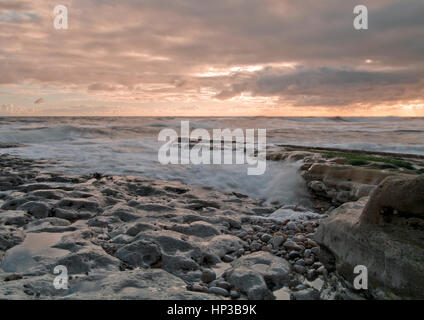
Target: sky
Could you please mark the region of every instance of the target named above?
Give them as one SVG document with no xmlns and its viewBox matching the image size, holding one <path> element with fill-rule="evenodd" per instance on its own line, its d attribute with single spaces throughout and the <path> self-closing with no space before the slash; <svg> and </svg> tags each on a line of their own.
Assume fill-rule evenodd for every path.
<svg viewBox="0 0 424 320">
<path fill-rule="evenodd" d="M 21 116 L 313 116 L 424 116 L 424 0 L 418 0 L 212 0 L 0 0 L 0 115 Z M 360 3 L 368 8 L 368 30 L 357 30 L 353 27 L 354 7 Z M 68 30 L 54 29 L 54 7 L 62 4 L 68 8 Z"/>
</svg>

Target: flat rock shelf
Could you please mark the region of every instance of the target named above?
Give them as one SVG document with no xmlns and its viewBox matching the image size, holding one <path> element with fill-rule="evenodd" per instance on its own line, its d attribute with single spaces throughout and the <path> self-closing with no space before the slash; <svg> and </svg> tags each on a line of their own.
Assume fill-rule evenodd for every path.
<svg viewBox="0 0 424 320">
<path fill-rule="evenodd" d="M 321 196 L 328 186 L 319 188 L 315 182 L 316 193 L 311 189 L 312 206 L 290 205 L 264 205 L 263 199 L 254 199 L 238 193 L 224 192 L 206 187 L 194 187 L 181 183 L 130 176 L 104 176 L 100 174 L 77 176 L 46 170 L 43 166 L 48 162 L 17 158 L 9 155 L 0 155 L 0 298 L 5 299 L 273 299 L 285 300 L 389 298 L 390 294 L 369 290 L 355 291 L 350 280 L 324 259 L 322 244 L 328 252 L 328 244 L 315 237 L 319 229 L 342 199 Z M 68 268 L 68 289 L 55 289 L 53 268 L 60 265 Z M 296 156 L 292 153 L 284 158 Z"/>
</svg>

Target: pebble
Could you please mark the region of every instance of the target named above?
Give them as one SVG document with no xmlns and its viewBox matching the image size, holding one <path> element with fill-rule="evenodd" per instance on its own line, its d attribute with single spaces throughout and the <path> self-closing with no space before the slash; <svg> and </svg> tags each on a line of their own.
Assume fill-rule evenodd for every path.
<svg viewBox="0 0 424 320">
<path fill-rule="evenodd" d="M 261 249 L 262 251 L 271 252 L 271 249 L 267 246 L 263 246 Z"/>
<path fill-rule="evenodd" d="M 293 230 L 287 230 L 287 232 L 286 232 L 288 236 L 293 236 L 297 233 Z"/>
<path fill-rule="evenodd" d="M 316 271 L 312 269 L 308 269 L 310 270 L 307 270 L 306 274 L 306 278 L 311 281 L 314 280 L 315 276 L 316 278 Z"/>
<path fill-rule="evenodd" d="M 306 269 L 305 267 L 301 265 L 295 264 L 293 268 L 295 272 L 302 274 L 304 273 Z"/>
<path fill-rule="evenodd" d="M 291 240 L 287 240 L 283 245 L 286 249 L 290 250 L 301 251 L 302 249 L 302 247 L 297 244 L 293 241 Z"/>
<path fill-rule="evenodd" d="M 208 282 L 208 287 L 214 287 L 218 286 L 217 284 L 222 280 L 217 279 L 213 281 L 209 283 Z"/>
<path fill-rule="evenodd" d="M 289 286 L 290 288 L 294 288 L 299 284 L 299 280 L 295 279 L 291 279 L 290 281 L 289 279 Z"/>
<path fill-rule="evenodd" d="M 228 255 L 224 255 L 222 258 L 222 261 L 228 263 L 232 262 L 234 259 L 232 256 Z"/>
<path fill-rule="evenodd" d="M 308 288 L 308 286 L 304 284 L 300 284 L 298 285 L 293 289 L 297 291 L 303 290 Z"/>
<path fill-rule="evenodd" d="M 285 239 L 283 236 L 277 236 L 272 239 L 272 244 L 275 250 L 276 249 L 277 249 L 284 243 Z"/>
<path fill-rule="evenodd" d="M 306 240 L 304 239 L 306 239 L 304 235 L 300 234 L 296 234 L 294 238 L 293 239 L 294 241 L 298 243 L 298 242 L 302 242 Z"/>
<path fill-rule="evenodd" d="M 227 296 L 225 297 L 229 296 L 229 292 L 225 289 L 220 287 L 212 287 L 210 288 L 209 289 L 209 293 L 216 294 L 216 295 Z"/>
<path fill-rule="evenodd" d="M 313 233 L 314 231 L 314 230 L 313 226 L 309 225 L 308 224 L 305 228 L 308 233 Z"/>
<path fill-rule="evenodd" d="M 293 300 L 318 300 L 319 298 L 319 292 L 311 288 L 307 288 L 309 289 L 304 289 L 293 293 L 292 295 Z"/>
<path fill-rule="evenodd" d="M 272 239 L 272 236 L 269 234 L 266 233 L 262 235 L 261 238 L 262 241 L 267 243 L 268 242 Z"/>
<path fill-rule="evenodd" d="M 255 225 L 251 228 L 254 228 L 252 229 L 258 232 L 263 232 L 266 230 L 264 228 L 260 226 Z"/>
<path fill-rule="evenodd" d="M 311 250 L 311 251 L 314 255 L 318 256 L 320 252 L 320 248 L 318 247 L 313 247 Z"/>
<path fill-rule="evenodd" d="M 296 261 L 295 264 L 303 266 L 305 265 L 305 263 L 304 259 L 300 259 Z"/>
<path fill-rule="evenodd" d="M 325 276 L 327 275 L 327 271 L 325 267 L 324 266 L 320 266 L 322 267 L 319 267 L 316 271 L 321 274 Z"/>
<path fill-rule="evenodd" d="M 200 284 L 196 283 L 196 284 L 187 287 L 188 290 L 198 292 L 204 292 L 204 293 L 208 292 L 208 288 Z"/>
<path fill-rule="evenodd" d="M 243 238 L 247 236 L 249 234 L 244 230 L 240 231 L 237 233 L 237 235 L 238 237 Z"/>
<path fill-rule="evenodd" d="M 318 278 L 316 278 L 316 279 L 310 282 L 308 281 L 309 286 L 313 288 L 318 291 L 321 291 L 325 283 L 322 279 Z"/>
<path fill-rule="evenodd" d="M 216 287 L 218 287 L 228 290 L 232 289 L 231 288 L 231 284 L 226 281 L 220 281 L 216 283 Z"/>
<path fill-rule="evenodd" d="M 230 297 L 233 299 L 237 299 L 240 298 L 240 293 L 238 291 L 232 290 L 230 293 Z"/>
<path fill-rule="evenodd" d="M 255 241 L 251 243 L 250 248 L 251 251 L 259 251 L 261 248 L 262 247 L 260 243 Z"/>
<path fill-rule="evenodd" d="M 312 239 L 308 239 L 307 242 L 309 246 L 314 247 L 318 247 L 318 244 L 314 241 Z"/>
<path fill-rule="evenodd" d="M 289 254 L 289 259 L 295 259 L 300 257 L 300 256 L 299 252 L 293 250 L 293 252 L 292 250 Z"/>
<path fill-rule="evenodd" d="M 296 223 L 291 221 L 291 223 L 290 221 L 287 225 L 287 228 L 291 230 L 295 230 L 297 227 Z"/>
<path fill-rule="evenodd" d="M 306 249 L 304 252 L 304 256 L 305 258 L 309 258 L 310 257 L 312 252 L 311 249 Z"/>
<path fill-rule="evenodd" d="M 209 269 L 204 269 L 201 276 L 201 280 L 206 283 L 209 283 L 215 280 L 216 278 L 216 274 L 213 270 Z"/>
</svg>

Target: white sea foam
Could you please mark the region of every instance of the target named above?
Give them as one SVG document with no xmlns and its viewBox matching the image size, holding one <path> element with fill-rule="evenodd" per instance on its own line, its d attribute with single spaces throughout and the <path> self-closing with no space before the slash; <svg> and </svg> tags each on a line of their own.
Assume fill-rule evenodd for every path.
<svg viewBox="0 0 424 320">
<path fill-rule="evenodd" d="M 298 211 L 291 209 L 286 209 L 282 208 L 275 211 L 268 216 L 252 216 L 248 219 L 253 220 L 267 221 L 280 222 L 284 222 L 288 220 L 292 221 L 312 219 L 318 219 L 324 217 L 317 213 L 309 211 Z"/>
</svg>

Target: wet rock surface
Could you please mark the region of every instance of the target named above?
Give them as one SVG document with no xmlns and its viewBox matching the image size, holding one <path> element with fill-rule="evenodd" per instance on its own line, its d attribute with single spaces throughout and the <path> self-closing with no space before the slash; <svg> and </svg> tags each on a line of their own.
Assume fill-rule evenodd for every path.
<svg viewBox="0 0 424 320">
<path fill-rule="evenodd" d="M 318 229 L 314 236 L 323 248 L 320 258 L 328 267 L 335 269 L 346 278 L 352 280 L 354 275 L 351 271 L 358 265 L 366 266 L 373 295 L 380 298 L 393 298 L 400 297 L 416 299 L 424 299 L 424 251 L 423 247 L 424 217 L 424 176 L 409 178 L 390 177 L 384 180 L 369 197 L 365 197 L 355 202 L 347 203 L 334 210 Z"/>
<path fill-rule="evenodd" d="M 126 176 L 71 176 L 45 169 L 45 162 L 18 159 L 7 155 L 0 155 L 1 176 L 5 183 L 0 185 L 0 298 L 9 299 L 268 299 L 361 299 L 370 297 L 368 292 L 358 292 L 352 289 L 351 280 L 347 281 L 329 266 L 319 242 L 314 235 L 330 211 L 295 205 L 264 205 L 263 201 L 232 192 L 227 193 L 207 188 L 189 186 L 181 183 Z M 55 289 L 53 283 L 56 276 L 53 271 L 58 264 L 68 268 L 69 281 L 67 289 Z M 296 162 L 303 157 L 312 157 L 309 153 L 297 153 L 290 158 Z M 320 191 L 327 189 L 315 183 L 314 188 Z"/>
</svg>

